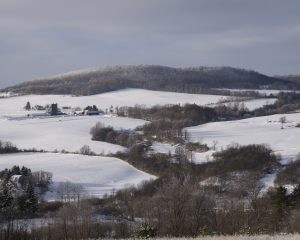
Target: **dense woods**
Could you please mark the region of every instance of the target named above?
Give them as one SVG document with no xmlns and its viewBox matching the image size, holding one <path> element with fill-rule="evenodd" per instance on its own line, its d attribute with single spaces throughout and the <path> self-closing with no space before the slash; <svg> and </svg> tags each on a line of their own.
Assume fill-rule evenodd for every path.
<svg viewBox="0 0 300 240">
<path fill-rule="evenodd" d="M 258 89 L 266 86 L 271 89 L 299 89 L 299 84 L 293 81 L 280 79 L 266 76 L 257 72 L 247 70 L 228 67 L 220 67 L 212 68 L 208 67 L 188 68 L 175 68 L 160 66 L 142 66 L 123 66 L 109 67 L 105 68 L 60 75 L 41 80 L 27 82 L 11 87 L 4 89 L 4 91 L 9 91 L 24 94 L 63 94 L 88 95 L 100 93 L 127 88 L 140 88 L 152 90 L 158 90 L 193 93 L 198 93 L 209 92 L 211 88 L 247 88 Z"/>
<path fill-rule="evenodd" d="M 133 131 L 125 130 L 121 130 L 117 131 L 112 128 L 114 127 L 108 126 L 104 126 L 101 122 L 97 122 L 95 126 L 91 128 L 90 133 L 92 136 L 92 140 L 99 141 L 103 141 L 108 142 L 113 144 L 117 144 L 125 147 L 129 147 L 137 143 L 137 142 L 141 142 L 143 139 L 142 135 L 138 134 Z"/>
<path fill-rule="evenodd" d="M 291 184 L 289 185 L 299 184 L 300 182 L 300 159 L 298 156 L 298 159 L 294 161 L 289 164 L 277 174 L 276 179 L 276 183 L 280 184 L 278 185 L 282 185 Z"/>
<path fill-rule="evenodd" d="M 0 221 L 7 221 L 9 222 L 17 218 L 31 216 L 37 212 L 38 208 L 38 204 L 39 196 L 47 191 L 49 186 L 52 181 L 52 174 L 47 172 L 33 172 L 29 169 L 25 167 L 14 166 L 10 169 L 6 169 L 0 172 Z"/>
<path fill-rule="evenodd" d="M 29 239 L 63 239 L 102 238 L 106 237 L 123 238 L 133 237 L 144 238 L 148 236 L 172 236 L 176 237 L 185 236 L 193 237 L 198 236 L 222 234 L 269 234 L 283 231 L 292 232 L 300 230 L 295 221 L 300 218 L 299 199 L 299 186 L 289 193 L 284 187 L 272 189 L 263 195 L 259 195 L 261 188 L 257 180 L 266 171 L 273 171 L 278 165 L 279 160 L 275 157 L 270 149 L 262 145 L 241 146 L 235 145 L 215 154 L 215 160 L 206 164 L 196 165 L 190 162 L 184 151 L 178 151 L 177 161 L 168 161 L 170 156 L 164 155 L 165 159 L 161 157 L 156 158 L 166 163 L 165 168 L 160 167 L 160 178 L 143 183 L 136 187 L 130 187 L 116 192 L 101 199 L 86 199 L 81 197 L 72 202 L 68 200 L 63 203 L 43 203 L 38 206 L 40 212 L 44 214 L 50 214 L 48 220 L 50 224 L 29 230 L 20 225 L 16 225 L 10 232 L 0 230 L 1 239 L 12 239 L 25 236 Z M 132 165 L 145 163 L 152 167 L 156 165 L 155 156 L 144 155 L 145 148 L 128 154 L 134 154 L 136 158 L 130 157 Z M 15 167 L 13 169 L 4 171 L 0 174 L 7 177 L 26 172 L 31 170 Z M 218 185 L 210 184 L 205 180 L 220 176 L 222 180 Z M 96 216 L 111 216 L 112 221 L 98 221 Z M 227 159 L 228 163 L 223 171 L 219 170 Z M 260 175 L 253 180 L 251 173 Z M 234 182 L 229 183 L 234 175 Z M 142 222 L 134 220 L 142 218 Z M 160 161 L 159 166 L 165 166 Z M 232 178 L 226 178 L 230 173 Z M 245 162 L 245 167 L 240 162 Z"/>
<path fill-rule="evenodd" d="M 215 161 L 213 163 L 216 170 L 222 172 L 242 170 L 247 171 L 253 171 L 261 169 L 268 170 L 266 169 L 271 169 L 275 167 L 277 162 L 277 158 L 270 148 L 263 145 L 251 145 L 243 146 L 235 145 L 227 149 L 213 154 Z"/>
<path fill-rule="evenodd" d="M 277 95 L 277 101 L 273 104 L 264 106 L 264 107 L 254 110 L 255 117 L 256 116 L 260 116 L 278 114 L 288 113 L 290 112 L 299 110 L 300 106 L 300 94 L 296 92 L 286 93 L 282 92 Z"/>
<path fill-rule="evenodd" d="M 30 216 L 36 214 L 45 218 L 49 223 L 44 226 L 39 226 L 31 230 L 22 225 L 10 225 L 9 232 L 1 227 L 0 234 L 0 239 L 16 239 L 14 237 L 30 239 L 63 239 L 102 238 L 107 237 L 120 238 L 156 236 L 172 236 L 176 237 L 185 236 L 193 237 L 198 236 L 222 234 L 253 234 L 300 231 L 299 226 L 294 222 L 300 220 L 299 195 L 300 186 L 289 192 L 283 187 L 271 189 L 263 195 L 260 194 L 262 187 L 258 182 L 262 177 L 277 170 L 280 166 L 279 160 L 267 146 L 261 145 L 249 145 L 245 146 L 233 145 L 213 155 L 215 160 L 198 165 L 191 162 L 189 151 L 179 146 L 174 155 L 164 154 L 149 154 L 149 146 L 147 142 L 139 142 L 130 147 L 128 152 L 116 155 L 136 167 L 160 176 L 158 179 L 145 182 L 136 187 L 130 187 L 116 192 L 101 199 L 88 199 L 81 187 L 71 183 L 65 183 L 58 188 L 61 189 L 62 202 L 38 203 L 36 197 L 34 201 L 25 201 L 26 204 L 34 203 L 33 208 L 12 207 L 17 205 L 9 205 L 17 211 L 11 216 L 11 221 L 21 216 Z M 48 186 L 51 175 L 35 174 L 25 167 L 21 168 L 16 166 L 10 170 L 6 169 L 0 173 L 0 179 L 6 181 L 16 175 L 22 175 L 18 180 L 27 186 L 29 181 L 35 186 Z M 97 216 L 106 216 L 114 220 L 108 221 L 99 221 Z M 34 209 L 31 213 L 21 213 L 22 209 Z M 289 171 L 297 165 L 295 164 L 282 170 Z M 2 214 L 8 209 L 1 206 Z M 23 204 L 19 199 L 15 204 Z M 21 180 L 24 174 L 26 180 Z M 142 222 L 135 221 L 142 218 Z"/>
<path fill-rule="evenodd" d="M 117 109 L 116 113 L 120 116 L 143 119 L 151 122 L 149 122 L 138 130 L 142 130 L 144 135 L 149 139 L 177 143 L 181 143 L 184 141 L 188 141 L 189 136 L 183 129 L 183 128 L 202 124 L 210 122 L 225 120 L 235 120 L 251 116 L 252 113 L 241 103 L 235 102 L 236 103 L 226 105 L 222 104 L 218 104 L 214 107 L 205 107 L 194 104 L 176 105 L 155 106 L 150 108 L 145 108 L 141 106 L 129 107 L 121 107 Z"/>
</svg>

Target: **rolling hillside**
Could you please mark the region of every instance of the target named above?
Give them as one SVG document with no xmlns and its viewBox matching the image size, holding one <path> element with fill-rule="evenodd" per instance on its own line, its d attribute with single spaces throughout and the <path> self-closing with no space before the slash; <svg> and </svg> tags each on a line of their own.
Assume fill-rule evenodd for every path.
<svg viewBox="0 0 300 240">
<path fill-rule="evenodd" d="M 286 80 L 298 83 L 300 82 L 300 75 L 288 75 L 286 76 L 276 76 L 277 78 Z"/>
<path fill-rule="evenodd" d="M 209 67 L 187 68 L 174 68 L 162 66 L 142 65 L 138 66 L 119 66 L 85 70 L 77 71 L 38 80 L 25 82 L 2 90 L 25 94 L 62 94 L 89 95 L 127 88 L 140 88 L 152 90 L 160 90 L 180 92 L 197 93 L 203 92 L 205 89 L 214 88 L 260 88 L 283 89 L 300 89 L 299 84 L 288 80 L 284 80 L 267 76 L 254 71 L 247 70 L 228 67 Z"/>
</svg>

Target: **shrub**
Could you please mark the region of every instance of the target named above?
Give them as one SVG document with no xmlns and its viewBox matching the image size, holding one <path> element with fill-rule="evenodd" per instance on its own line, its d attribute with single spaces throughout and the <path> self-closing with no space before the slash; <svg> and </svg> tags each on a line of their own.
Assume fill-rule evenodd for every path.
<svg viewBox="0 0 300 240">
<path fill-rule="evenodd" d="M 143 223 L 139 228 L 136 233 L 136 237 L 145 239 L 152 238 L 156 237 L 157 233 L 157 230 L 153 227 L 150 225 L 146 223 Z"/>
<path fill-rule="evenodd" d="M 277 158 L 270 148 L 264 145 L 257 145 L 253 144 L 253 145 L 240 146 L 238 145 L 232 146 L 225 150 L 218 152 L 214 153 L 213 156 L 216 161 L 211 164 L 215 165 L 214 168 L 217 172 L 222 173 L 237 171 L 245 170 L 246 171 L 269 171 L 278 164 Z"/>
<path fill-rule="evenodd" d="M 80 154 L 85 155 L 95 156 L 96 154 L 92 151 L 88 145 L 85 145 L 81 147 L 79 151 Z"/>
<path fill-rule="evenodd" d="M 285 168 L 278 173 L 276 178 L 275 182 L 280 185 L 291 184 L 299 184 L 300 182 L 300 157 L 299 159 L 293 162 L 286 166 L 286 168 Z"/>
</svg>

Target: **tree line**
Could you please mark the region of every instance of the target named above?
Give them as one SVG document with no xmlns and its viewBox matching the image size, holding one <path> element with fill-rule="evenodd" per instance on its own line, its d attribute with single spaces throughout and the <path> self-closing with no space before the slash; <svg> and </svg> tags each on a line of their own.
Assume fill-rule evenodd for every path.
<svg viewBox="0 0 300 240">
<path fill-rule="evenodd" d="M 153 90 L 194 93 L 212 92 L 211 88 L 239 88 L 258 89 L 262 86 L 268 85 L 270 89 L 299 89 L 299 84 L 295 82 L 266 76 L 253 71 L 228 67 L 212 68 L 203 67 L 193 68 L 173 68 L 161 66 L 149 66 L 122 66 L 110 67 L 93 71 L 83 72 L 79 74 L 73 74 L 61 76 L 40 80 L 25 82 L 15 86 L 4 89 L 3 91 L 10 92 L 15 92 L 23 94 L 62 94 L 85 95 L 89 95 L 128 88 L 140 88 Z"/>
</svg>

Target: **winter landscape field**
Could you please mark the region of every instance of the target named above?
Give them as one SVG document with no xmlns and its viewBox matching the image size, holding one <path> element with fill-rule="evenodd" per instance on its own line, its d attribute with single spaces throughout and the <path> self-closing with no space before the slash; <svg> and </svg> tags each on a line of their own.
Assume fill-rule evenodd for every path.
<svg viewBox="0 0 300 240">
<path fill-rule="evenodd" d="M 279 114 L 262 117 L 258 117 L 235 121 L 231 121 L 211 123 L 188 128 L 187 129 L 191 136 L 191 140 L 196 142 L 201 141 L 206 143 L 212 147 L 214 141 L 217 141 L 216 150 L 217 151 L 233 144 L 240 144 L 244 145 L 251 144 L 267 144 L 273 149 L 275 153 L 281 155 L 283 163 L 291 161 L 297 157 L 298 153 L 300 153 L 300 138 L 299 140 L 300 128 L 296 126 L 300 123 L 300 113 L 292 113 L 281 115 Z M 286 122 L 283 130 L 280 121 L 281 117 L 286 117 Z M 209 159 L 209 152 L 207 156 Z"/>
<path fill-rule="evenodd" d="M 78 107 L 83 108 L 89 105 L 97 105 L 100 109 L 105 110 L 115 107 L 142 105 L 146 107 L 149 107 L 157 105 L 194 103 L 202 106 L 209 105 L 213 105 L 228 98 L 228 96 L 203 94 L 196 94 L 178 93 L 162 91 L 153 91 L 141 89 L 126 89 L 122 90 L 116 91 L 95 95 L 89 96 L 56 95 L 31 95 L 19 96 L 12 98 L 1 98 L 0 112 L 1 116 L 14 116 L 23 115 L 28 112 L 24 112 L 24 106 L 28 100 L 32 106 L 39 105 L 43 106 L 47 104 L 57 103 L 61 107 L 65 106 L 74 108 Z M 263 99 L 258 99 L 246 100 L 240 99 L 251 110 L 258 108 L 266 104 L 272 104 L 276 99 L 272 98 L 268 99 L 261 98 Z"/>
<path fill-rule="evenodd" d="M 78 117 L 70 116 L 66 116 L 35 118 L 24 118 L 21 120 L 16 120 L 0 119 L 1 123 L 0 127 L 1 131 L 1 136 L 3 140 L 9 141 L 13 142 L 23 149 L 29 149 L 36 148 L 37 150 L 58 151 L 67 150 L 65 151 L 74 152 L 79 151 L 82 146 L 87 145 L 97 154 L 107 154 L 125 150 L 125 148 L 121 146 L 104 142 L 96 142 L 91 140 L 90 129 L 99 121 L 108 126 L 112 126 L 118 129 L 133 129 L 145 123 L 146 122 L 142 120 L 118 117 L 114 117 L 110 115 L 105 116 L 82 116 Z"/>
<path fill-rule="evenodd" d="M 43 170 L 53 173 L 54 189 L 50 190 L 45 197 L 48 200 L 55 200 L 60 198 L 55 195 L 55 187 L 61 182 L 70 182 L 82 185 L 87 193 L 89 197 L 101 197 L 105 194 L 110 194 L 127 186 L 135 185 L 147 180 L 156 178 L 155 177 L 138 170 L 127 163 L 116 158 L 92 156 L 85 156 L 77 154 L 42 153 L 16 153 L 18 154 L 0 155 L 0 169 L 10 168 L 15 165 L 20 165 L 29 167 L 34 171 L 39 171 Z"/>
<path fill-rule="evenodd" d="M 54 152 L 68 151 L 72 153 L 79 152 L 84 145 L 89 146 L 91 150 L 97 154 L 107 155 L 127 151 L 126 147 L 105 142 L 92 141 L 89 133 L 92 126 L 99 122 L 117 129 L 132 130 L 147 123 L 143 120 L 116 116 L 112 114 L 106 114 L 98 116 L 74 116 L 70 115 L 54 116 L 43 116 L 41 111 L 32 110 L 28 111 L 24 110 L 24 106 L 28 101 L 33 105 L 37 104 L 42 105 L 56 103 L 61 106 L 81 107 L 96 104 L 103 109 L 109 109 L 111 105 L 120 107 L 127 106 L 135 106 L 137 103 L 147 108 L 155 105 L 196 103 L 202 105 L 213 106 L 219 101 L 226 100 L 226 96 L 198 94 L 188 94 L 152 91 L 137 89 L 129 89 L 92 96 L 80 97 L 64 95 L 28 95 L 0 99 L 0 123 L 1 140 L 12 142 L 22 149 L 33 149 Z M 192 142 L 199 142 L 207 144 L 211 150 L 202 153 L 194 152 L 191 160 L 198 164 L 204 163 L 212 160 L 212 154 L 235 143 L 244 144 L 267 144 L 278 154 L 282 155 L 282 162 L 292 161 L 300 151 L 298 135 L 300 130 L 296 126 L 300 121 L 300 114 L 295 113 L 286 115 L 273 115 L 265 117 L 250 118 L 244 120 L 210 123 L 194 127 L 186 128 Z M 54 182 L 64 179 L 69 181 L 73 180 L 78 183 L 83 183 L 86 187 L 94 181 L 92 177 L 87 184 L 79 179 L 68 178 L 65 174 L 64 167 L 56 163 L 48 170 L 46 164 L 51 158 L 55 158 L 54 162 L 64 161 L 66 157 L 66 162 L 73 157 L 78 157 L 77 155 L 51 154 L 43 154 L 27 155 L 18 154 L 11 159 L 6 157 L 7 161 L 0 166 L 7 168 L 17 165 L 24 165 L 32 167 L 36 170 L 42 170 L 54 172 Z M 105 177 L 107 182 L 117 182 L 116 185 L 112 184 L 108 190 L 104 183 L 98 183 L 97 190 L 88 187 L 87 192 L 92 195 L 98 196 L 115 188 L 120 190 L 122 181 L 115 181 L 113 173 Z M 255 99 L 244 101 L 246 109 L 253 110 L 268 104 L 272 104 L 276 99 Z M 154 152 L 175 154 L 176 145 L 156 142 L 151 147 Z M 98 174 L 83 169 L 80 178 L 87 179 Z M 123 186 L 128 186 L 129 183 L 138 183 L 138 178 L 133 182 L 129 175 L 123 175 Z M 288 116 L 283 130 L 279 121 L 281 116 Z M 25 160 L 35 155 L 32 163 Z M 99 163 L 104 161 L 99 157 Z M 273 183 L 268 183 L 268 186 L 273 186 Z M 120 170 L 124 165 L 119 165 Z M 96 167 L 92 170 L 97 171 Z M 67 171 L 71 172 L 75 169 Z"/>
<path fill-rule="evenodd" d="M 213 212 L 206 213 L 207 208 L 199 209 L 204 215 L 209 214 L 216 219 L 216 223 L 209 223 L 223 229 L 223 233 L 231 234 L 243 231 L 253 234 L 263 230 L 247 227 L 247 219 L 255 216 L 255 209 L 237 223 L 239 217 L 232 218 L 226 224 L 226 211 L 247 215 L 248 205 L 259 199 L 268 199 L 279 186 L 284 187 L 289 197 L 297 194 L 297 167 L 300 150 L 300 116 L 297 105 L 289 105 L 288 110 L 282 110 L 281 105 L 291 101 L 298 96 L 296 92 L 271 90 L 260 91 L 264 96 L 243 96 L 243 90 L 237 96 L 227 95 L 194 94 L 138 89 L 126 89 L 88 96 L 60 95 L 31 95 L 2 94 L 0 100 L 0 148 L 5 153 L 0 155 L 0 168 L 5 176 L 11 172 L 17 172 L 11 178 L 16 187 L 17 196 L 28 190 L 19 187 L 20 183 L 16 179 L 22 179 L 24 172 L 23 166 L 30 169 L 32 176 L 51 176 L 47 190 L 38 190 L 41 203 L 52 204 L 91 201 L 100 209 L 88 217 L 92 224 L 110 224 L 117 220 L 123 222 L 129 221 L 129 226 L 137 231 L 137 226 L 145 227 L 139 234 L 145 234 L 143 231 L 156 231 L 149 222 L 141 224 L 140 216 L 149 217 L 152 221 L 160 216 L 167 209 L 182 207 L 188 211 L 197 207 L 198 198 L 203 198 Z M 29 229 L 40 228 L 51 228 L 50 222 L 55 225 L 60 224 L 61 214 L 50 218 L 39 213 L 39 217 L 28 220 L 21 219 L 15 222 L 17 228 L 25 224 Z M 255 239 L 260 240 L 275 239 L 297 239 L 298 235 L 257 235 L 259 236 L 207 237 L 200 239 Z M 238 156 L 228 157 L 229 164 L 220 168 L 216 159 L 223 154 L 229 154 L 235 151 Z M 193 226 L 204 235 L 215 235 L 200 222 L 207 221 L 200 217 L 198 225 Z M 234 161 L 244 160 L 243 151 L 250 151 L 244 161 L 252 161 L 253 155 L 257 165 L 234 165 Z M 167 205 L 160 210 L 150 211 L 152 204 Z M 84 205 L 78 207 L 75 219 L 80 220 Z M 260 225 L 264 229 L 262 233 L 272 232 L 264 222 Z M 6 152 L 6 146 L 13 148 L 17 146 L 18 151 Z M 246 206 L 230 205 L 230 202 L 240 201 Z M 298 229 L 294 222 L 289 222 L 289 229 Z M 188 230 L 188 222 L 184 222 L 181 232 Z M 197 212 L 193 212 L 189 221 L 200 216 Z M 166 215 L 162 220 L 168 222 L 174 217 Z M 276 211 L 271 203 L 271 210 L 265 207 L 263 211 Z M 209 197 L 204 191 L 213 192 L 214 197 Z M 292 212 L 292 219 L 297 219 L 297 212 Z M 295 176 L 289 176 L 288 171 L 296 172 Z M 198 190 L 195 194 L 190 195 L 193 188 Z M 148 191 L 158 192 L 149 196 Z M 191 180 L 189 176 L 193 176 L 199 180 Z M 261 164 L 269 159 L 273 162 Z M 176 231 L 170 230 L 173 235 L 177 235 Z M 182 182 L 178 182 L 180 178 L 186 179 Z M 178 179 L 171 174 L 179 175 Z M 162 175 L 164 180 L 159 184 Z"/>
<path fill-rule="evenodd" d="M 300 54 L 300 0 L 253 0 L 249 1 L 225 0 L 102 0 L 94 1 L 64 0 L 38 1 L 0 0 L 0 240 L 168 239 L 231 240 L 300 240 Z"/>
</svg>

